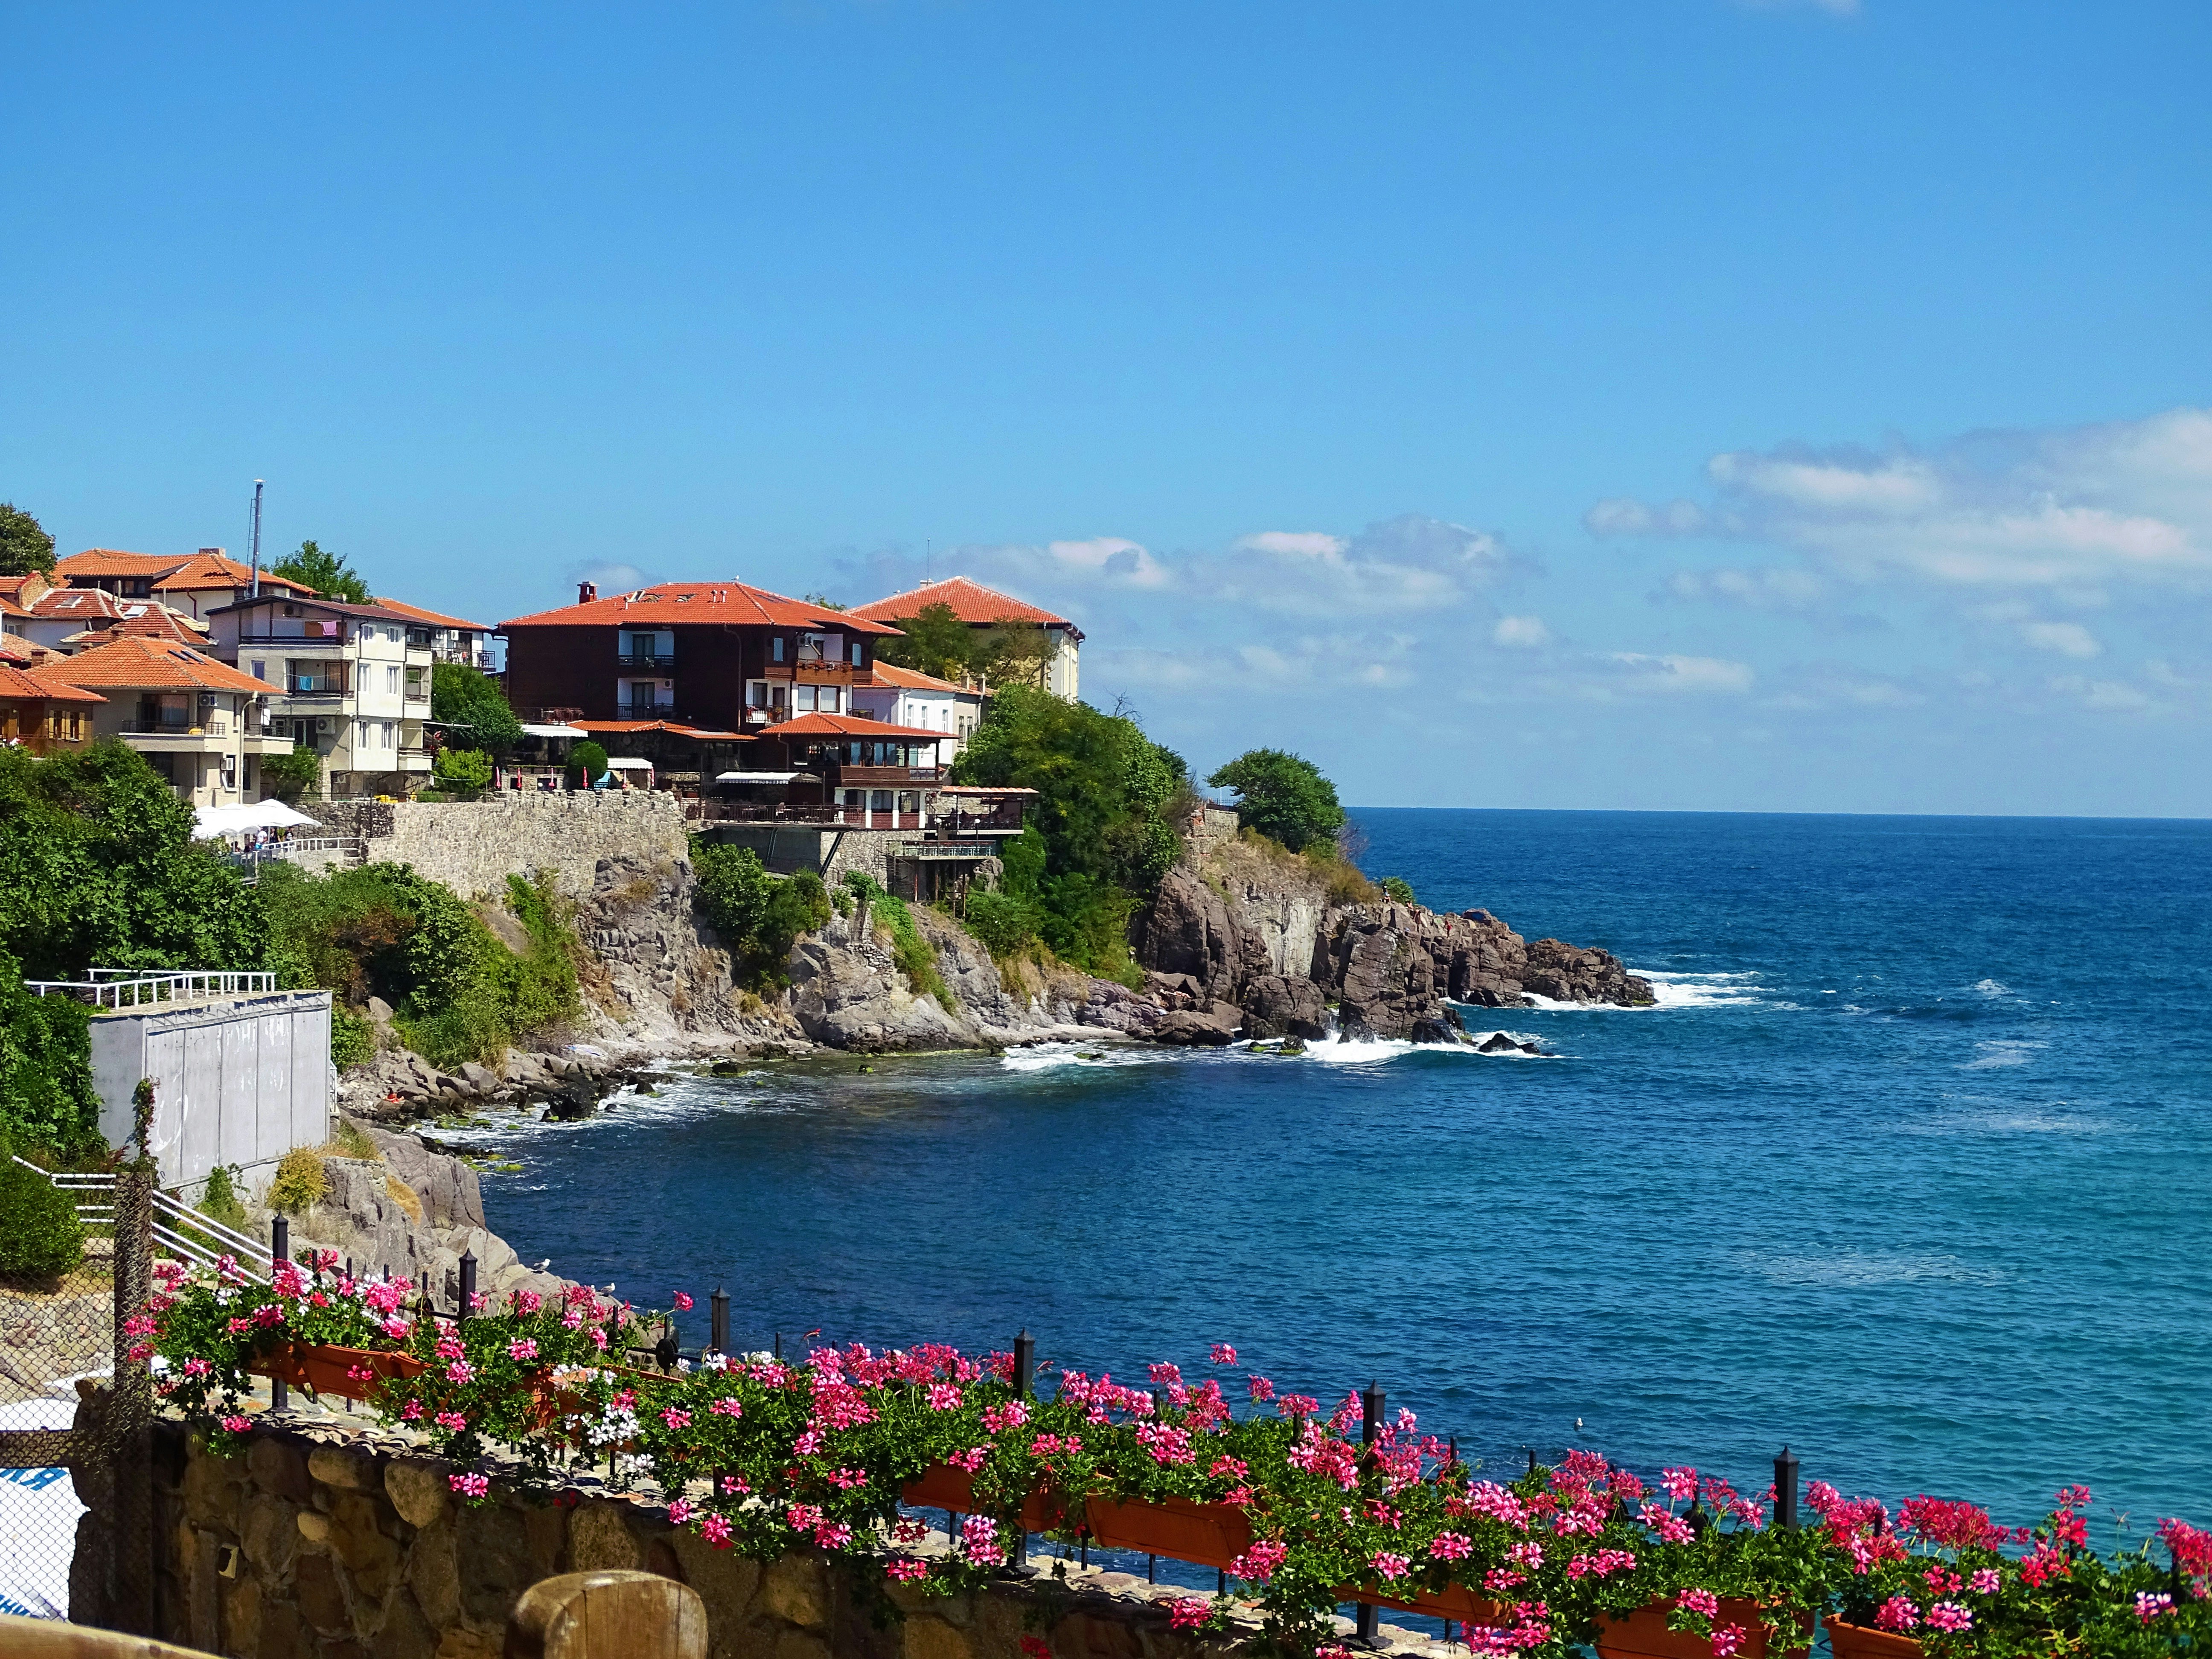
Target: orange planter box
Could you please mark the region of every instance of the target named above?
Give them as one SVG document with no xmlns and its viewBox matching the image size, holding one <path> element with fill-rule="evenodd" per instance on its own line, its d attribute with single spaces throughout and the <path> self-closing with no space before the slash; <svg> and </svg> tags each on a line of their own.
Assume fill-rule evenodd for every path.
<svg viewBox="0 0 2212 1659">
<path fill-rule="evenodd" d="M 1504 1622 L 1508 1609 L 1504 1604 L 1480 1597 L 1463 1585 L 1449 1584 L 1439 1590 L 1413 1589 L 1404 1593 L 1385 1592 L 1371 1585 L 1342 1592 L 1341 1599 L 1480 1626 L 1496 1626 Z"/>
<path fill-rule="evenodd" d="M 1919 1659 L 1923 1650 L 1920 1639 L 1871 1627 L 1852 1625 L 1826 1615 L 1824 1620 L 1835 1659 Z"/>
<path fill-rule="evenodd" d="M 902 1501 L 913 1505 L 967 1514 L 977 1513 L 973 1491 L 973 1477 L 966 1471 L 945 1463 L 933 1465 L 922 1475 L 902 1487 Z M 1038 1533 L 1057 1529 L 1064 1521 L 1064 1502 L 1058 1494 L 1048 1488 L 1030 1492 L 1024 1499 L 1020 1510 L 1020 1525 L 1023 1531 Z"/>
<path fill-rule="evenodd" d="M 1666 1619 L 1674 1605 L 1671 1601 L 1652 1603 L 1626 1616 L 1607 1615 L 1601 1619 L 1595 1645 L 1601 1659 L 1713 1659 L 1710 1638 L 1668 1628 Z M 1745 1631 L 1736 1659 L 1769 1659 L 1770 1654 L 1802 1654 L 1810 1645 L 1810 1620 L 1807 1620 L 1801 1630 L 1805 1640 L 1785 1649 L 1773 1641 L 1760 1617 L 1758 1604 L 1746 1599 L 1723 1599 L 1715 1625 L 1735 1624 Z"/>
<path fill-rule="evenodd" d="M 367 1401 L 386 1381 L 411 1379 L 430 1368 L 426 1362 L 399 1352 L 358 1349 L 329 1345 L 314 1345 L 280 1344 L 247 1365 L 248 1371 L 309 1389 L 319 1395 L 327 1395 Z M 371 1375 L 364 1378 L 349 1374 L 364 1370 Z"/>
<path fill-rule="evenodd" d="M 1127 1549 L 1227 1570 L 1251 1542 L 1249 1521 L 1239 1507 L 1222 1504 L 1200 1504 L 1173 1497 L 1155 1502 L 1117 1500 L 1093 1495 L 1085 1499 L 1086 1523 L 1093 1540 L 1105 1547 Z"/>
</svg>

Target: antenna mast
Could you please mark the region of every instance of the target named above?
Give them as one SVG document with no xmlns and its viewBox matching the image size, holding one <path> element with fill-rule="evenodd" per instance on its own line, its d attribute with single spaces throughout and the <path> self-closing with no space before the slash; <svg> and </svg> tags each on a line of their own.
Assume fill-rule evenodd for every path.
<svg viewBox="0 0 2212 1659">
<path fill-rule="evenodd" d="M 263 479 L 255 479 L 251 526 L 251 550 L 252 569 L 250 598 L 259 598 L 259 553 L 261 536 Z"/>
</svg>

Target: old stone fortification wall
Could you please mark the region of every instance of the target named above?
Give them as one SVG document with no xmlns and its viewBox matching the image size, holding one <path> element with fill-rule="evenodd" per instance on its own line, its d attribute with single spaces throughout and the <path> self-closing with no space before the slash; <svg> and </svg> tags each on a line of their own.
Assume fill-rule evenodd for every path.
<svg viewBox="0 0 2212 1659">
<path fill-rule="evenodd" d="M 876 1629 L 843 1569 L 810 1551 L 764 1565 L 712 1547 L 695 1531 L 671 1527 L 664 1504 L 581 1481 L 548 1503 L 505 1498 L 476 1509 L 458 1504 L 447 1484 L 450 1471 L 398 1436 L 327 1419 L 257 1433 L 246 1456 L 218 1459 L 171 1422 L 155 1425 L 157 1635 L 215 1653 L 264 1659 L 499 1659 L 507 1612 L 528 1585 L 559 1573 L 607 1568 L 641 1569 L 687 1582 L 705 1601 L 711 1655 L 726 1659 L 1018 1659 L 1024 1634 L 1043 1636 L 1056 1659 L 1191 1659 L 1243 1648 L 1255 1626 L 1206 1643 L 1170 1629 L 1166 1601 L 1192 1592 L 1112 1572 L 1038 1558 L 1035 1577 L 1005 1577 L 978 1595 L 939 1600 L 898 1589 L 905 1620 Z M 1442 1658 L 1446 1649 L 1386 1625 L 1391 1647 Z M 98 1607 L 72 1607 L 80 1622 L 98 1618 Z M 95 1510 L 83 1523 L 95 1534 L 106 1518 Z M 934 1534 L 921 1553 L 944 1547 Z"/>
<path fill-rule="evenodd" d="M 647 869 L 689 858 L 686 829 L 681 800 L 666 792 L 528 792 L 495 793 L 472 802 L 411 803 L 341 802 L 318 810 L 334 833 L 363 837 L 368 861 L 404 863 L 465 896 L 502 894 L 507 877 L 550 869 L 562 894 L 580 900 L 593 893 L 595 872 L 608 860 Z"/>
</svg>

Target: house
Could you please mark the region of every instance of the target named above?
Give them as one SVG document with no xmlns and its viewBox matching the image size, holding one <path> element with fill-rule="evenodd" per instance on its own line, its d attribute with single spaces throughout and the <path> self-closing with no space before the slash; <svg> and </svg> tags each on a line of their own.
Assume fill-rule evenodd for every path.
<svg viewBox="0 0 2212 1659">
<path fill-rule="evenodd" d="M 796 775 L 792 799 L 799 799 L 796 781 L 808 777 L 819 781 L 821 803 L 844 808 L 841 821 L 859 828 L 921 829 L 926 795 L 933 794 L 945 776 L 937 750 L 945 734 L 857 717 L 816 712 L 769 726 L 761 734 L 763 759 Z"/>
<path fill-rule="evenodd" d="M 266 687 L 275 732 L 322 757 L 322 793 L 331 799 L 409 790 L 426 781 L 432 767 L 422 730 L 431 713 L 432 631 L 416 617 L 380 604 L 362 605 L 267 591 L 259 596 L 209 610 L 212 653 Z"/>
<path fill-rule="evenodd" d="M 133 631 L 150 636 L 158 635 L 204 650 L 207 645 L 206 629 L 186 615 L 151 599 L 121 599 L 101 588 L 49 587 L 31 603 L 19 630 L 30 643 L 66 655 L 106 642 L 127 625 L 138 624 Z"/>
<path fill-rule="evenodd" d="M 289 739 L 265 730 L 269 687 L 198 650 L 163 640 L 142 635 L 124 637 L 44 665 L 37 676 L 100 693 L 106 700 L 91 710 L 95 736 L 114 737 L 137 751 L 194 806 L 234 805 L 260 799 L 259 763 L 264 756 L 290 751 Z"/>
<path fill-rule="evenodd" d="M 893 726 L 937 731 L 950 735 L 939 747 L 939 759 L 950 765 L 981 720 L 983 699 L 981 691 L 878 660 L 874 666 L 872 685 L 854 688 L 852 698 L 854 713 Z"/>
<path fill-rule="evenodd" d="M 191 556 L 151 555 L 104 549 L 88 550 L 57 562 L 53 574 L 58 586 L 101 590 L 123 599 L 155 599 L 203 622 L 214 609 L 253 596 L 255 575 L 251 567 L 228 557 L 222 548 L 202 548 Z M 264 596 L 312 597 L 314 590 L 263 570 L 258 573 L 259 592 Z"/>
<path fill-rule="evenodd" d="M 586 581 L 574 605 L 507 620 L 497 630 L 507 641 L 506 690 L 510 704 L 525 720 L 563 720 L 583 725 L 616 720 L 682 725 L 698 730 L 754 733 L 800 714 L 849 714 L 854 690 L 873 684 L 875 641 L 896 634 L 896 629 L 736 582 L 669 582 L 604 599 Z"/>
<path fill-rule="evenodd" d="M 450 617 L 389 598 L 378 597 L 374 603 L 410 618 L 409 644 L 428 648 L 433 663 L 453 664 L 492 672 L 495 659 L 489 642 L 493 630 L 485 624 Z"/>
<path fill-rule="evenodd" d="M 1085 635 L 1073 623 L 1050 612 L 962 577 L 951 577 L 854 608 L 845 615 L 854 619 L 890 624 L 911 621 L 929 607 L 943 605 L 959 620 L 975 629 L 1031 628 L 1042 629 L 1044 654 L 1040 677 L 1042 688 L 1072 702 L 1079 696 L 1079 650 Z"/>
<path fill-rule="evenodd" d="M 94 740 L 93 708 L 106 700 L 98 694 L 52 678 L 25 654 L 10 652 L 0 655 L 0 745 L 26 748 L 40 756 L 84 747 Z"/>
</svg>

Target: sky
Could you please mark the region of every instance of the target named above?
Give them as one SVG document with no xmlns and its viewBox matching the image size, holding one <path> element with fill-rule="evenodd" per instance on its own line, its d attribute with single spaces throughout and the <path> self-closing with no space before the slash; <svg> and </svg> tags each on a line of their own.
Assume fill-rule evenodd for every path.
<svg viewBox="0 0 2212 1659">
<path fill-rule="evenodd" d="M 2212 816 L 2212 132 L 2203 114 L 2212 9 L 2199 3 L 1724 0 L 1270 5 L 807 0 L 708 7 L 56 8 L 8 3 L 0 150 L 0 496 L 38 514 L 62 549 L 244 550 L 252 479 L 268 480 L 264 549 L 317 538 L 390 595 L 491 623 L 573 599 L 574 585 L 716 577 L 851 602 L 962 572 L 1076 620 L 1086 700 L 1130 709 L 1202 773 L 1259 744 L 1304 753 L 1361 805 Z"/>
</svg>

